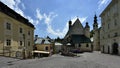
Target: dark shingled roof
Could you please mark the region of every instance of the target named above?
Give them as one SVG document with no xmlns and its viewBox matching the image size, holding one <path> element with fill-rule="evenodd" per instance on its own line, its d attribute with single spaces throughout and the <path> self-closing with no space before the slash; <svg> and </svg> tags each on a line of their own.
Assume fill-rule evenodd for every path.
<svg viewBox="0 0 120 68">
<path fill-rule="evenodd" d="M 91 43 L 91 40 L 84 35 L 72 35 L 71 38 L 71 42 L 74 43 Z"/>
<path fill-rule="evenodd" d="M 30 23 L 27 19 L 23 17 L 19 14 L 17 13 L 6 5 L 4 4 L 0 1 L 0 12 L 1 12 L 15 19 L 16 20 L 20 21 L 20 22 L 33 28 L 35 28 L 33 24 Z"/>
</svg>

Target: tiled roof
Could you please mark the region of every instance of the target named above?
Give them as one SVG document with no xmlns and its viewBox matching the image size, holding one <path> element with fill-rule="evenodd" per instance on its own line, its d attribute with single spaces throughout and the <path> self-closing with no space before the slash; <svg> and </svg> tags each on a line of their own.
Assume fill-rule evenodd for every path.
<svg viewBox="0 0 120 68">
<path fill-rule="evenodd" d="M 52 43 L 48 40 L 50 39 L 44 38 L 38 38 L 35 40 L 35 44 L 50 44 Z"/>
<path fill-rule="evenodd" d="M 71 38 L 70 42 L 71 41 L 73 43 L 91 43 L 91 40 L 84 35 L 72 35 Z"/>
</svg>

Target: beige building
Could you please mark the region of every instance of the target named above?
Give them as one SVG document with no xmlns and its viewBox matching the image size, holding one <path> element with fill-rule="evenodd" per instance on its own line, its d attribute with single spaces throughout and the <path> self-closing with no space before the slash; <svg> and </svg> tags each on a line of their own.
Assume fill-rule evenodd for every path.
<svg viewBox="0 0 120 68">
<path fill-rule="evenodd" d="M 88 23 L 87 21 L 85 27 L 83 27 L 83 26 L 78 18 L 77 18 L 75 22 L 72 24 L 72 21 L 69 21 L 69 29 L 67 33 L 64 38 L 64 41 L 63 46 L 64 44 L 63 49 L 65 50 L 72 51 L 76 51 L 74 50 L 81 52 L 88 51 L 92 51 L 92 49 L 90 37 L 90 28 L 88 24 Z M 66 48 L 68 49 L 65 49 Z"/>
<path fill-rule="evenodd" d="M 102 27 L 101 25 L 100 36 L 100 41 L 101 51 L 104 53 L 116 54 L 117 56 L 119 54 L 120 56 L 120 20 L 119 22 L 120 18 L 120 0 L 112 0 L 111 2 L 101 14 L 101 16 L 100 14 L 101 20 L 102 24 L 101 22 Z"/>
<path fill-rule="evenodd" d="M 33 42 L 34 34 L 34 25 L 33 25 L 26 19 L 17 13 L 1 2 L 0 3 L 0 55 L 12 57 L 21 58 L 27 58 L 32 56 L 33 44 L 34 40 Z"/>
<path fill-rule="evenodd" d="M 51 39 L 47 38 L 43 38 L 37 37 L 35 40 L 34 50 L 33 53 L 35 57 L 42 57 L 47 56 L 51 56 L 53 52 L 53 42 L 52 44 Z"/>
</svg>

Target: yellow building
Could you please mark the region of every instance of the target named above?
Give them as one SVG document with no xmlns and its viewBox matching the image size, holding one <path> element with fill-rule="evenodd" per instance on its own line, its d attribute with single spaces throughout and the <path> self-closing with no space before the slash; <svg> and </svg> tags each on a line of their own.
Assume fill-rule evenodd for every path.
<svg viewBox="0 0 120 68">
<path fill-rule="evenodd" d="M 53 51 L 53 45 L 50 40 L 51 39 L 45 38 L 37 38 L 35 42 L 35 48 L 33 52 L 39 54 L 36 56 L 42 56 L 40 57 L 48 56 L 52 55 Z"/>
<path fill-rule="evenodd" d="M 33 44 L 34 33 L 34 29 L 35 29 L 33 24 L 32 24 L 26 19 L 17 13 L 1 2 L 0 3 L 0 55 L 12 57 L 21 58 L 27 58 L 32 56 Z"/>
</svg>

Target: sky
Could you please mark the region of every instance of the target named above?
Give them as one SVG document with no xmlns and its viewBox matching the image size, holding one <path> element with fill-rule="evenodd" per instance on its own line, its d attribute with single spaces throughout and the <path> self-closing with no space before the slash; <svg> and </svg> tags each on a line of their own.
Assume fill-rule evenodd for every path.
<svg viewBox="0 0 120 68">
<path fill-rule="evenodd" d="M 93 26 L 94 15 L 96 14 L 98 16 L 98 20 L 99 28 L 101 25 L 101 20 L 99 16 L 101 13 L 111 1 L 112 0 L 0 0 L 2 2 L 12 9 L 18 13 L 22 16 L 28 19 L 35 27 L 34 35 L 38 35 L 39 37 L 43 37 L 43 38 L 48 36 L 52 38 L 58 38 L 56 37 L 64 38 L 64 37 L 68 30 L 68 21 L 71 20 L 73 24 L 77 18 L 79 18 L 84 27 L 85 25 L 85 23 L 88 22 L 90 26 L 90 30 L 94 29 L 93 28 L 92 24 Z"/>
</svg>

